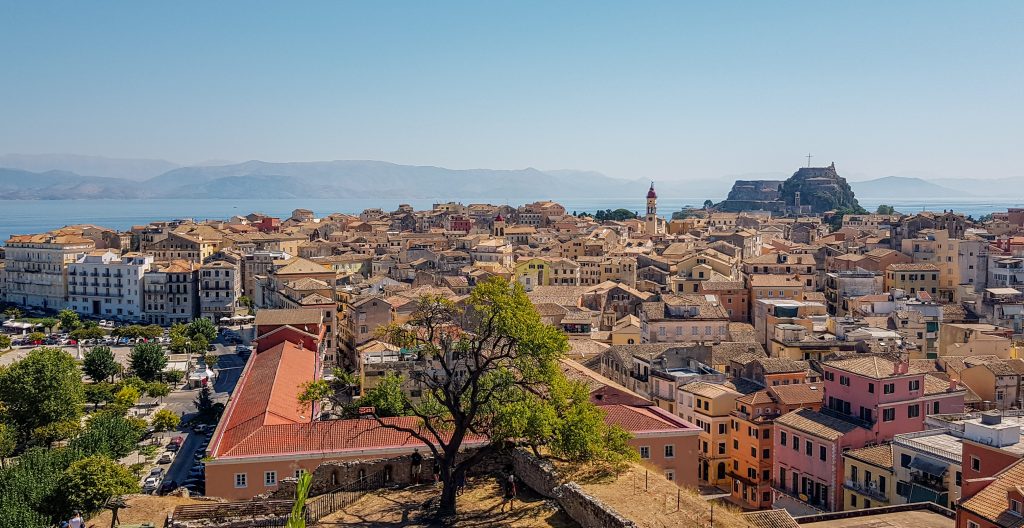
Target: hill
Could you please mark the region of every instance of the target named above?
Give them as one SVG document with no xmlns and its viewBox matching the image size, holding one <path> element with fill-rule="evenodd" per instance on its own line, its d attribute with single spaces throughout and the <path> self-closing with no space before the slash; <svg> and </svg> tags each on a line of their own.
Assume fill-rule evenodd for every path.
<svg viewBox="0 0 1024 528">
<path fill-rule="evenodd" d="M 127 159 L 69 154 L 0 154 L 0 167 L 4 167 L 34 172 L 63 171 L 85 176 L 126 179 L 132 181 L 139 181 L 154 177 L 181 166 L 165 160 L 147 159 Z"/>
<path fill-rule="evenodd" d="M 853 190 L 859 198 L 871 200 L 902 199 L 941 199 L 964 198 L 975 195 L 943 186 L 918 178 L 890 176 L 876 179 L 849 183 Z"/>
</svg>

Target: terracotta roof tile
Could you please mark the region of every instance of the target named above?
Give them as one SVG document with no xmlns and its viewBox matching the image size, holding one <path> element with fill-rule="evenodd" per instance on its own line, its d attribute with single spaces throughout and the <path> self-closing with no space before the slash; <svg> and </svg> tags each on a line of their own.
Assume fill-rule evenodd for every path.
<svg viewBox="0 0 1024 528">
<path fill-rule="evenodd" d="M 857 429 L 857 426 L 845 421 L 808 409 L 798 409 L 798 410 L 785 414 L 776 419 L 775 423 L 783 425 L 795 430 L 828 440 L 836 440 L 848 433 Z"/>
<path fill-rule="evenodd" d="M 880 468 L 886 468 L 891 469 L 893 466 L 893 458 L 892 447 L 890 443 L 886 443 L 878 445 L 857 449 L 850 450 L 844 453 L 845 457 L 853 458 L 866 463 L 872 464 Z"/>
<path fill-rule="evenodd" d="M 1024 518 L 1016 515 L 1009 510 L 1008 492 L 1024 481 L 1024 460 L 1020 460 L 998 474 L 991 483 L 961 504 L 960 508 L 976 514 L 992 522 L 1001 527 L 1016 528 L 1024 526 Z"/>
</svg>

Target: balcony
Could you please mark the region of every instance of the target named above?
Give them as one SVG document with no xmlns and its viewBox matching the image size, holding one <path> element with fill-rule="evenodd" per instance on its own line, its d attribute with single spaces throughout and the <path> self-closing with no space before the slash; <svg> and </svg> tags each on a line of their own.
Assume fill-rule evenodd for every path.
<svg viewBox="0 0 1024 528">
<path fill-rule="evenodd" d="M 878 501 L 888 502 L 889 498 L 883 491 L 879 489 L 875 483 L 871 482 L 867 484 L 858 481 L 846 480 L 844 483 L 844 488 Z"/>
<path fill-rule="evenodd" d="M 798 501 L 803 504 L 810 506 L 812 508 L 823 512 L 830 511 L 827 498 L 814 498 L 803 493 L 795 492 L 790 488 L 783 488 L 773 483 L 772 488 L 776 493 L 789 497 Z"/>
</svg>

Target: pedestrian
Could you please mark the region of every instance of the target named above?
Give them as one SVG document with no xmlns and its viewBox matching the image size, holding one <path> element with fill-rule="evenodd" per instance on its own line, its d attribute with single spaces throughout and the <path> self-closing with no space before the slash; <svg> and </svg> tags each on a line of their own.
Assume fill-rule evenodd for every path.
<svg viewBox="0 0 1024 528">
<path fill-rule="evenodd" d="M 436 486 L 440 481 L 440 475 L 441 471 L 440 462 L 435 458 L 433 466 L 433 479 Z"/>
<path fill-rule="evenodd" d="M 506 480 L 504 498 L 501 507 L 501 511 L 505 512 L 505 505 L 508 504 L 510 513 L 514 508 L 514 501 L 516 494 L 516 484 L 514 474 L 510 473 Z"/>
<path fill-rule="evenodd" d="M 420 484 L 420 477 L 421 469 L 423 458 L 419 452 L 419 448 L 415 448 L 413 453 L 411 456 L 411 476 L 414 484 Z"/>
<path fill-rule="evenodd" d="M 76 510 L 72 518 L 68 522 L 68 528 L 83 528 L 85 524 L 80 511 Z"/>
<path fill-rule="evenodd" d="M 457 495 L 461 495 L 465 490 L 466 482 L 466 478 L 465 471 L 456 472 L 455 478 L 456 492 Z"/>
</svg>

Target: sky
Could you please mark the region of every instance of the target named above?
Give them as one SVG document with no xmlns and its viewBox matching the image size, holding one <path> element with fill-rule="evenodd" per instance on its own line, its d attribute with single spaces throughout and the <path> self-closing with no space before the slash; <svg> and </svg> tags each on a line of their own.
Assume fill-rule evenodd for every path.
<svg viewBox="0 0 1024 528">
<path fill-rule="evenodd" d="M 1021 124 L 1024 120 L 1024 1 L 703 2 L 505 1 L 328 1 L 280 2 L 242 1 L 108 2 L 0 1 L 0 153 L 65 153 L 166 159 L 183 163 L 217 160 L 293 161 L 366 159 L 457 168 L 523 168 L 596 170 L 613 177 L 683 180 L 763 173 L 790 173 L 811 155 L 814 166 L 835 162 L 841 173 L 855 180 L 892 175 L 956 178 L 1024 175 Z"/>
</svg>

